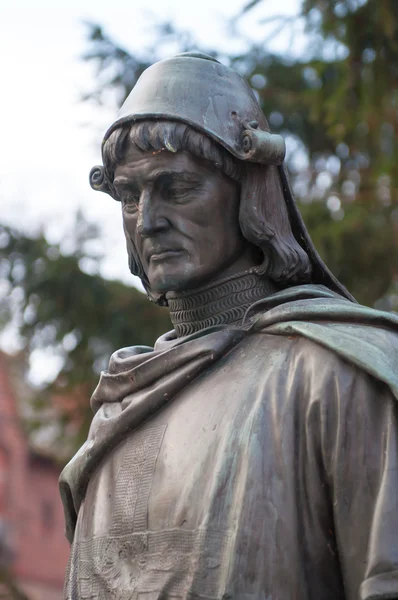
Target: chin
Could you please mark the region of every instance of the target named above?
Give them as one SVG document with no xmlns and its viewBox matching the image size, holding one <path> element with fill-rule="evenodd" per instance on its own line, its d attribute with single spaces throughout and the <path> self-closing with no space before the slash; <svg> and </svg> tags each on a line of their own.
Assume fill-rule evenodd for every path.
<svg viewBox="0 0 398 600">
<path fill-rule="evenodd" d="M 183 273 L 179 274 L 174 272 L 169 274 L 164 273 L 160 276 L 149 278 L 151 291 L 163 294 L 169 292 L 182 292 L 199 287 L 205 283 L 204 278 L 197 274 L 192 273 L 192 274 Z"/>
<path fill-rule="evenodd" d="M 172 278 L 167 278 L 163 280 L 157 280 L 150 284 L 150 288 L 153 292 L 164 294 L 170 292 L 181 292 L 186 290 L 190 288 L 191 286 L 183 280 Z"/>
</svg>

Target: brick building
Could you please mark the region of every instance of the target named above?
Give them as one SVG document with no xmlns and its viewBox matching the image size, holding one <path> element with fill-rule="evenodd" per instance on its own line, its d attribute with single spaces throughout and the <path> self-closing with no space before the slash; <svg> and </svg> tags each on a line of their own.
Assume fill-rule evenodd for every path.
<svg viewBox="0 0 398 600">
<path fill-rule="evenodd" d="M 0 352 L 0 561 L 8 566 L 18 584 L 30 600 L 61 600 L 64 574 L 69 552 L 69 547 L 63 533 L 64 526 L 62 505 L 58 494 L 58 480 L 60 468 L 52 458 L 32 450 L 21 425 L 13 379 L 10 374 L 12 370 L 12 359 Z"/>
</svg>

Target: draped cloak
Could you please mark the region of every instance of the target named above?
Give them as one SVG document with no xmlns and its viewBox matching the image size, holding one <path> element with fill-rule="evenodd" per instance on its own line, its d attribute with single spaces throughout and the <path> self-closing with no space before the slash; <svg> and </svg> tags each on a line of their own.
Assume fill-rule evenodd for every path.
<svg viewBox="0 0 398 600">
<path fill-rule="evenodd" d="M 67 535 L 72 545 L 65 586 L 66 600 L 194 600 L 360 600 L 398 598 L 398 316 L 352 304 L 322 286 L 308 285 L 283 290 L 252 306 L 241 327 L 216 327 L 178 340 L 173 332 L 161 337 L 153 347 L 131 347 L 115 352 L 92 398 L 94 416 L 88 439 L 61 474 L 60 487 L 65 509 Z"/>
</svg>

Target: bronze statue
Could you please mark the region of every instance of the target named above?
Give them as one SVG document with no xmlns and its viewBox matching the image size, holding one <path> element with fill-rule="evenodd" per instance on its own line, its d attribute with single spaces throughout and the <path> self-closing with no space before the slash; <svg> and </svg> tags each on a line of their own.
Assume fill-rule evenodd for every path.
<svg viewBox="0 0 398 600">
<path fill-rule="evenodd" d="M 318 257 L 295 204 L 283 164 L 284 142 L 272 133 L 249 86 L 238 74 L 204 54 L 186 53 L 155 64 L 144 72 L 103 140 L 103 166 L 91 170 L 91 185 L 121 202 L 131 272 L 140 277 L 151 300 L 169 307 L 174 328 L 151 347 L 133 346 L 115 352 L 91 399 L 94 417 L 87 441 L 64 470 L 60 482 L 71 552 L 65 587 L 66 600 L 177 600 L 317 600 L 398 598 L 398 431 L 397 316 L 359 306 Z"/>
</svg>

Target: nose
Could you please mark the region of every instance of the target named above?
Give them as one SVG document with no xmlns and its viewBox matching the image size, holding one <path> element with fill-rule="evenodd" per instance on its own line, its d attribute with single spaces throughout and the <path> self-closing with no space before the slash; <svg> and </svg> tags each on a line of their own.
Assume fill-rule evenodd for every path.
<svg viewBox="0 0 398 600">
<path fill-rule="evenodd" d="M 141 194 L 138 209 L 138 214 L 136 228 L 138 234 L 143 237 L 148 237 L 167 228 L 167 220 L 162 213 L 162 208 L 159 202 L 156 201 L 155 195 L 149 190 L 144 190 Z"/>
</svg>

